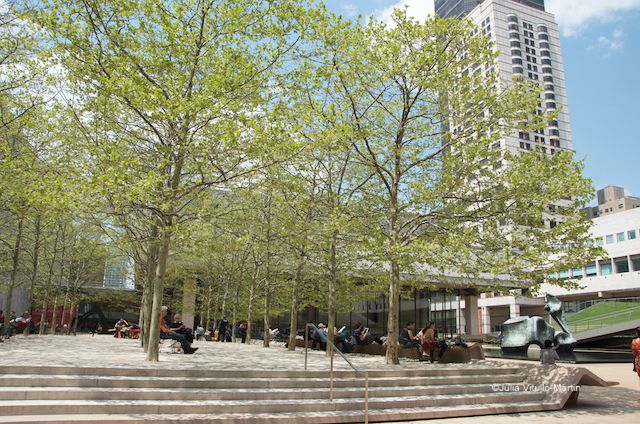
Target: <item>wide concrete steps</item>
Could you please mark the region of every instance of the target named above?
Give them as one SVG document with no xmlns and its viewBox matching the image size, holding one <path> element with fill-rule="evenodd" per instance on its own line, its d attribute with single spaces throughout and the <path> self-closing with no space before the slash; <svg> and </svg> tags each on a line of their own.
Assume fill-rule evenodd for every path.
<svg viewBox="0 0 640 424">
<path fill-rule="evenodd" d="M 255 389 L 239 391 L 232 389 L 147 389 L 133 391 L 129 388 L 110 388 L 98 387 L 90 388 L 68 387 L 36 387 L 14 388 L 0 387 L 0 401 L 11 400 L 163 400 L 174 400 L 176 396 L 193 400 L 259 400 L 312 399 L 328 399 L 330 395 L 329 390 L 325 388 L 316 389 L 310 388 L 303 388 L 294 390 L 284 389 Z M 369 397 L 399 397 L 430 396 L 450 394 L 492 393 L 492 384 L 469 384 L 461 386 L 441 384 L 435 384 L 428 386 L 404 386 L 370 387 L 369 392 Z M 334 389 L 333 393 L 335 398 L 364 398 L 365 392 L 363 388 L 346 387 Z M 513 390 L 524 391 L 525 387 L 521 384 L 512 384 Z"/>
<path fill-rule="evenodd" d="M 236 424 L 259 424 L 263 423 L 294 424 L 312 423 L 318 424 L 353 423 L 364 422 L 364 410 L 356 410 L 332 411 L 328 410 L 308 413 L 303 412 L 287 413 L 247 413 L 175 414 L 123 414 L 65 415 L 40 415 L 0 416 L 0 424 L 20 424 L 29 423 L 52 424 L 68 423 L 81 424 L 120 424 L 125 423 L 135 424 L 149 422 L 160 424 L 206 423 L 221 424 L 231 423 Z M 411 420 L 419 420 L 512 413 L 518 413 L 551 410 L 556 409 L 553 405 L 548 405 L 538 402 L 512 402 L 507 405 L 501 403 L 477 405 L 463 405 L 442 407 L 393 409 L 369 410 L 369 422 L 381 422 Z"/>
<path fill-rule="evenodd" d="M 154 421 L 160 423 L 281 423 L 311 424 L 363 422 L 365 406 L 364 376 L 351 371 L 334 372 L 333 400 L 329 399 L 330 374 L 325 371 L 212 371 L 160 369 L 45 367 L 26 366 L 19 368 L 0 367 L 0 423 L 111 423 Z M 368 408 L 370 421 L 375 422 L 408 420 L 558 409 L 558 404 L 549 402 L 543 392 L 526 390 L 526 380 L 530 372 L 526 368 L 510 365 L 433 366 L 425 364 L 424 368 L 408 370 L 369 370 Z M 506 392 L 495 388 L 507 386 L 512 388 Z"/>
</svg>

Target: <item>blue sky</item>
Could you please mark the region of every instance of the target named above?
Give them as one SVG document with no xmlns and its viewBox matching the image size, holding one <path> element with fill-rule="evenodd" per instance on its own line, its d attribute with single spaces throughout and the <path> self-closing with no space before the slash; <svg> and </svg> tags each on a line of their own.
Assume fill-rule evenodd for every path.
<svg viewBox="0 0 640 424">
<path fill-rule="evenodd" d="M 610 185 L 624 186 L 628 194 L 640 197 L 640 130 L 640 68 L 640 0 L 545 0 L 547 11 L 554 13 L 560 26 L 573 139 L 577 159 L 585 159 L 585 176 L 592 178 L 595 189 Z M 410 14 L 422 18 L 433 11 L 433 0 L 326 0 L 327 6 L 333 11 L 346 17 L 375 16 L 381 19 L 387 19 L 393 7 L 408 5 Z"/>
</svg>

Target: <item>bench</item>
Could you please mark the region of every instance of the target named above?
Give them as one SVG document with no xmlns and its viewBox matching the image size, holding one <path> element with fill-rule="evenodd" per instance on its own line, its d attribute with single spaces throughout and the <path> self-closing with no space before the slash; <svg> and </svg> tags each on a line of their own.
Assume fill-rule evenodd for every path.
<svg viewBox="0 0 640 424">
<path fill-rule="evenodd" d="M 465 363 L 469 362 L 473 359 L 482 360 L 485 358 L 481 343 L 470 343 L 467 347 L 455 345 L 448 347 L 443 356 L 439 361 L 441 363 Z M 357 353 L 371 355 L 386 355 L 386 345 L 380 345 L 376 343 L 367 345 L 355 345 L 354 349 L 352 353 Z M 414 359 L 419 359 L 415 348 L 411 347 L 405 347 L 399 346 L 399 357 Z M 304 348 L 304 340 L 296 339 L 296 347 Z M 437 359 L 440 350 L 437 347 L 434 351 L 434 355 Z M 320 347 L 314 347 L 314 350 L 320 350 Z M 309 348 L 312 348 L 311 342 L 309 342 Z"/>
</svg>

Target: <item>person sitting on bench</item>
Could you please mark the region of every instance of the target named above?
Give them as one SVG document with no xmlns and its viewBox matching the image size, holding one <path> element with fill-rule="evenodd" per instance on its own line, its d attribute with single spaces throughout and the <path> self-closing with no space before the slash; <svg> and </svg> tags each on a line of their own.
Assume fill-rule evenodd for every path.
<svg viewBox="0 0 640 424">
<path fill-rule="evenodd" d="M 358 322 L 355 329 L 352 334 L 355 338 L 357 344 L 364 346 L 368 345 L 374 342 L 379 343 L 377 344 L 383 345 L 383 341 L 378 336 L 374 336 L 369 332 L 369 328 L 364 328 L 362 324 Z"/>
<path fill-rule="evenodd" d="M 192 348 L 189 343 L 185 337 L 185 335 L 177 333 L 174 329 L 168 327 L 165 321 L 168 309 L 166 306 L 162 306 L 160 314 L 160 339 L 171 339 L 179 342 L 182 348 L 184 354 L 192 354 L 199 348 Z"/>
<path fill-rule="evenodd" d="M 420 338 L 415 334 L 415 321 L 408 321 L 406 327 L 402 331 L 399 337 L 399 343 L 402 347 L 409 348 L 416 348 L 418 360 L 422 358 Z"/>
<path fill-rule="evenodd" d="M 193 330 L 191 328 L 187 328 L 182 321 L 181 314 L 175 314 L 173 322 L 169 326 L 169 328 L 174 329 L 175 332 L 179 334 L 183 334 L 188 342 L 191 344 L 194 340 Z"/>
<path fill-rule="evenodd" d="M 29 312 L 25 311 L 20 317 L 14 318 L 10 321 L 6 334 L 6 338 L 8 339 L 17 333 L 24 331 L 28 328 L 31 321 Z"/>
<path fill-rule="evenodd" d="M 423 352 L 428 352 L 430 361 L 433 363 L 435 359 L 434 357 L 436 348 L 439 349 L 439 353 L 438 357 L 439 361 L 447 348 L 446 342 L 437 338 L 437 334 L 434 321 L 429 321 L 425 326 L 418 335 L 422 343 L 422 348 Z"/>
</svg>

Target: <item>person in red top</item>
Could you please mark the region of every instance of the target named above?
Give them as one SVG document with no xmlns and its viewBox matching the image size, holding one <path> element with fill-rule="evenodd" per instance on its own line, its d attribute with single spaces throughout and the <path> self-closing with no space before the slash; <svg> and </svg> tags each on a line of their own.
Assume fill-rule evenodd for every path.
<svg viewBox="0 0 640 424">
<path fill-rule="evenodd" d="M 632 340 L 631 347 L 631 349 L 634 355 L 634 370 L 638 375 L 640 378 L 640 327 L 639 327 L 637 328 L 636 329 L 636 338 Z"/>
<path fill-rule="evenodd" d="M 160 339 L 170 339 L 178 341 L 181 345 L 184 354 L 192 354 L 199 348 L 192 348 L 189 343 L 186 339 L 184 335 L 176 332 L 177 329 L 173 329 L 168 327 L 165 320 L 167 313 L 168 308 L 162 305 L 160 315 Z"/>
</svg>

